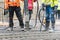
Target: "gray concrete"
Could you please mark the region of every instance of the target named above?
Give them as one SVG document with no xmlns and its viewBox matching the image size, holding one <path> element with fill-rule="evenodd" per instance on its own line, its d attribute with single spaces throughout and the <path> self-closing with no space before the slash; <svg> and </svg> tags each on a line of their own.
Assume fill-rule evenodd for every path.
<svg viewBox="0 0 60 40">
<path fill-rule="evenodd" d="M 18 39 L 23 40 L 60 40 L 60 36 L 59 38 L 60 34 L 60 24 L 59 26 L 60 20 L 56 20 L 56 26 L 55 27 L 56 31 L 51 33 L 49 31 L 43 32 L 45 31 L 40 31 L 39 29 L 40 25 L 39 27 L 39 22 L 38 22 L 36 27 L 31 29 L 32 30 L 23 32 L 19 29 L 21 29 L 18 24 L 16 19 L 15 21 L 13 22 L 17 25 L 13 26 L 17 28 L 14 28 L 14 31 L 8 31 L 8 29 L 6 30 L 1 29 L 2 28 L 6 28 L 4 27 L 6 26 L 0 27 L 1 30 L 0 31 L 0 39 L 5 40 L 3 39 L 8 40 L 14 40 L 12 39 L 17 40 L 17 39 L 20 40 Z M 34 20 L 30 20 L 32 21 Z M 31 22 L 31 23 L 32 23 L 33 22 Z"/>
<path fill-rule="evenodd" d="M 14 20 L 14 31 L 8 31 L 9 29 L 4 30 L 6 27 L 8 27 L 8 25 L 7 26 L 2 25 L 0 26 L 0 40 L 60 40 L 60 20 L 59 19 L 56 19 L 55 29 L 56 31 L 51 33 L 48 31 L 45 32 L 45 31 L 42 31 L 40 32 L 40 25 L 41 25 L 41 23 L 39 23 L 39 20 L 37 20 L 37 24 L 35 28 L 34 25 L 35 23 L 36 14 L 37 12 L 36 12 L 36 9 L 35 9 L 36 7 L 34 7 L 33 11 L 34 10 L 32 15 L 32 17 L 30 22 L 30 25 L 33 25 L 33 26 L 30 26 L 32 29 L 28 31 L 23 32 L 20 30 L 21 29 L 18 23 L 19 23 L 18 20 Z M 7 16 L 3 16 L 3 18 L 4 20 L 2 21 L 2 19 L 0 20 L 0 22 L 2 21 L 3 24 L 4 22 L 8 22 L 9 20 L 8 20 L 8 15 Z M 2 18 L 2 13 L 1 13 L 1 18 Z M 2 8 L 3 6 L 1 5 Z M 0 12 L 2 12 L 2 11 L 0 11 Z M 1 10 L 1 9 L 0 9 Z M 25 21 L 25 20 L 24 21 Z"/>
</svg>

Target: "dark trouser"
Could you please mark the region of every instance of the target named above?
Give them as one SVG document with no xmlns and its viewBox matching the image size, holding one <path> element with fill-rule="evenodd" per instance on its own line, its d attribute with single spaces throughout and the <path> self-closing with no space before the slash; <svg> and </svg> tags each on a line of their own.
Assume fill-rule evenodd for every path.
<svg viewBox="0 0 60 40">
<path fill-rule="evenodd" d="M 60 10 L 58 10 L 58 19 L 60 19 Z"/>
<path fill-rule="evenodd" d="M 33 10 L 29 10 L 29 21 L 31 19 L 32 11 Z"/>
<path fill-rule="evenodd" d="M 21 28 L 24 28 L 23 19 L 21 13 L 21 8 L 19 7 L 13 6 L 9 6 L 9 27 L 13 27 L 14 23 L 13 25 L 13 20 L 14 12 L 14 10 L 19 21 L 19 26 L 20 24 Z"/>
<path fill-rule="evenodd" d="M 54 29 L 54 25 L 53 24 L 55 24 L 55 20 L 53 10 L 53 8 L 48 5 L 47 7 L 46 5 L 46 27 L 49 27 L 50 20 L 52 24 L 52 29 L 53 27 Z"/>
</svg>

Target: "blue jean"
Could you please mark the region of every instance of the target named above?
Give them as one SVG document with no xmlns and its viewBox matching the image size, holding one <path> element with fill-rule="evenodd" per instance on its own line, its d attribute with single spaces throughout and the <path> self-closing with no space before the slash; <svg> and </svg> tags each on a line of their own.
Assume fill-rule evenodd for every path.
<svg viewBox="0 0 60 40">
<path fill-rule="evenodd" d="M 52 6 L 51 8 L 49 4 L 47 7 L 46 5 L 46 21 L 50 21 L 49 22 L 51 21 L 51 23 L 55 23 L 54 12 L 53 14 L 53 9 Z"/>
</svg>

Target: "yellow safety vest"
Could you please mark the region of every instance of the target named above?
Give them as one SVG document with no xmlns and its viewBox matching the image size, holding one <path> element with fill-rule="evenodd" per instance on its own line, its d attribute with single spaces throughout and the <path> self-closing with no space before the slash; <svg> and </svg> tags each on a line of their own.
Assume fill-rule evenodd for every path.
<svg viewBox="0 0 60 40">
<path fill-rule="evenodd" d="M 4 5 L 5 3 L 4 8 L 7 9 L 10 7 L 8 6 L 15 6 L 19 7 L 20 5 L 20 1 L 24 1 L 22 0 L 4 0 Z"/>
<path fill-rule="evenodd" d="M 46 5 L 50 5 L 51 7 L 55 7 L 53 6 L 57 5 L 58 1 L 56 0 L 42 0 L 42 4 L 43 3 Z"/>
<path fill-rule="evenodd" d="M 58 4 L 58 0 L 51 0 L 52 2 L 51 7 L 53 7 Z"/>
<path fill-rule="evenodd" d="M 60 10 L 60 0 L 58 0 L 58 6 L 57 10 Z"/>
</svg>

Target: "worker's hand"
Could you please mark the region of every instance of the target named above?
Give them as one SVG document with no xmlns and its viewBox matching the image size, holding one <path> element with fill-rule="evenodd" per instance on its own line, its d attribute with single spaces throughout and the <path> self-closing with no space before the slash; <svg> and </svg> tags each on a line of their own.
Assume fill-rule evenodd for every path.
<svg viewBox="0 0 60 40">
<path fill-rule="evenodd" d="M 43 2 L 42 7 L 46 7 L 46 6 Z"/>
<path fill-rule="evenodd" d="M 43 6 L 42 8 L 43 12 L 45 10 Z"/>
<path fill-rule="evenodd" d="M 8 14 L 8 9 L 4 9 L 4 15 Z"/>
<path fill-rule="evenodd" d="M 54 6 L 54 14 L 58 13 L 57 12 L 57 10 L 58 6 Z"/>
<path fill-rule="evenodd" d="M 54 5 L 54 10 L 56 11 L 58 7 L 57 4 L 55 7 Z"/>
<path fill-rule="evenodd" d="M 43 3 L 42 5 L 42 9 L 44 12 L 45 8 L 44 10 L 45 5 Z"/>
</svg>

